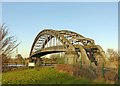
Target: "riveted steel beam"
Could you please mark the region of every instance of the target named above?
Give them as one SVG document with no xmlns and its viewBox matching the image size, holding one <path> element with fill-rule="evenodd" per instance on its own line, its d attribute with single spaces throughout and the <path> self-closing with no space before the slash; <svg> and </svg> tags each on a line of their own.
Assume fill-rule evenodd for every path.
<svg viewBox="0 0 120 86">
<path fill-rule="evenodd" d="M 69 52 L 70 53 L 70 52 L 75 52 L 77 53 L 80 52 L 81 53 L 81 56 L 82 58 L 88 58 L 92 61 L 97 65 L 94 55 L 95 53 L 99 53 L 103 57 L 104 61 L 106 61 L 106 57 L 105 54 L 102 48 L 99 45 L 95 45 L 95 43 L 93 39 L 87 38 L 75 32 L 69 31 L 68 30 L 52 30 L 52 29 L 45 29 L 38 33 L 38 34 L 34 40 L 33 44 L 32 44 L 31 51 L 30 51 L 30 58 L 31 56 L 35 56 L 36 53 L 38 55 L 38 52 L 41 53 L 42 56 L 42 53 L 41 50 L 44 50 L 44 53 L 45 53 L 45 51 L 49 51 L 49 53 L 54 52 L 53 50 L 55 50 L 55 52 L 61 51 L 61 52 Z M 58 49 L 59 48 L 59 45 L 57 45 L 58 40 L 61 42 L 64 49 L 63 49 L 63 51 Z M 36 45 L 40 41 L 41 43 L 40 44 L 42 47 L 40 47 L 39 49 L 34 46 L 36 46 L 39 47 L 39 45 L 38 46 Z M 55 42 L 53 41 L 53 43 L 49 43 L 51 39 L 52 40 L 53 38 L 55 38 Z M 45 46 L 46 44 L 49 43 L 49 46 L 46 49 Z M 52 45 L 54 43 L 55 45 L 51 47 L 50 45 Z M 35 50 L 37 50 L 37 52 L 34 52 Z M 52 50 L 52 48 L 54 49 Z M 58 50 L 56 50 L 57 48 Z M 50 50 L 52 51 L 50 52 Z M 43 54 L 44 56 L 45 54 Z M 55 47 L 56 47 L 56 48 Z"/>
</svg>

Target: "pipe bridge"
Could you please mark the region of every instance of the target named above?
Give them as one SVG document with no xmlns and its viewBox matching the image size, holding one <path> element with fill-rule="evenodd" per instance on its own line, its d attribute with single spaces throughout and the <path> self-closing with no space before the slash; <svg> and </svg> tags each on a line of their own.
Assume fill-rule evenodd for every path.
<svg viewBox="0 0 120 86">
<path fill-rule="evenodd" d="M 77 59 L 89 59 L 92 63 L 93 61 L 95 65 L 98 65 L 97 58 L 96 60 L 96 55 L 97 55 L 101 56 L 104 61 L 105 62 L 106 62 L 106 58 L 105 53 L 101 47 L 101 46 L 95 44 L 94 40 L 89 38 L 87 38 L 75 32 L 70 31 L 66 30 L 55 30 L 49 29 L 45 29 L 38 33 L 38 34 L 34 40 L 34 41 L 31 48 L 29 57 L 31 58 L 35 57 L 39 57 L 38 58 L 45 55 L 55 53 L 61 52 L 65 52 L 65 63 L 68 64 L 77 64 L 80 60 Z"/>
</svg>

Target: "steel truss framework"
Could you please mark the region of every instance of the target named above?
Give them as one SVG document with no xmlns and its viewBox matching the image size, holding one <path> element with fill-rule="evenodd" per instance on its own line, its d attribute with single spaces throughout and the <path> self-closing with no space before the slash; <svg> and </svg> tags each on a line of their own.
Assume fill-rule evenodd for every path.
<svg viewBox="0 0 120 86">
<path fill-rule="evenodd" d="M 76 52 L 78 55 L 79 57 L 79 52 L 81 53 L 81 57 L 84 58 L 90 58 L 88 59 L 92 61 L 90 62 L 94 62 L 96 66 L 98 64 L 96 60 L 96 59 L 95 55 L 98 54 L 103 57 L 104 62 L 106 62 L 106 58 L 105 53 L 101 47 L 102 46 L 96 45 L 95 44 L 95 43 L 93 39 L 87 38 L 75 32 L 70 31 L 66 30 L 58 30 L 46 29 L 42 30 L 44 31 L 39 32 L 39 33 L 34 40 L 33 44 L 32 45 L 30 53 L 30 57 L 39 57 L 47 54 L 59 52 Z M 57 45 L 59 40 L 60 43 L 61 41 L 61 45 Z M 49 42 L 49 46 L 48 44 Z M 53 39 L 54 38 L 56 39 Z M 48 47 L 45 47 L 46 46 Z"/>
</svg>

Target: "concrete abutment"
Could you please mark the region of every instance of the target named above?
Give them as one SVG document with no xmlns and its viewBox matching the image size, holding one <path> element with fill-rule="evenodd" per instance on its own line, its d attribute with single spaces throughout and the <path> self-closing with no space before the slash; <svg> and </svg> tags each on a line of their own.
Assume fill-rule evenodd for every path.
<svg viewBox="0 0 120 86">
<path fill-rule="evenodd" d="M 77 62 L 78 55 L 77 52 L 71 51 L 73 52 L 65 52 L 65 64 L 76 64 Z"/>
</svg>

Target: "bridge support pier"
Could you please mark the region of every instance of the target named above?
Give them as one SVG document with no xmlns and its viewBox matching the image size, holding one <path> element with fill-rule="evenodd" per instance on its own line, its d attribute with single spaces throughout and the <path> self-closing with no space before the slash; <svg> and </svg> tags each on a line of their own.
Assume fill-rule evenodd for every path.
<svg viewBox="0 0 120 86">
<path fill-rule="evenodd" d="M 41 64 L 40 57 L 37 57 L 36 60 L 36 66 L 40 66 Z"/>
<path fill-rule="evenodd" d="M 65 64 L 77 64 L 77 60 L 78 56 L 77 52 L 66 52 L 65 55 Z"/>
</svg>

